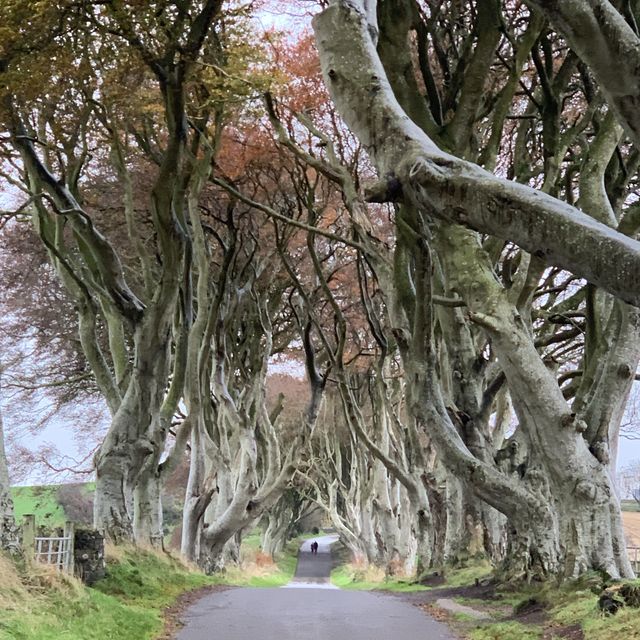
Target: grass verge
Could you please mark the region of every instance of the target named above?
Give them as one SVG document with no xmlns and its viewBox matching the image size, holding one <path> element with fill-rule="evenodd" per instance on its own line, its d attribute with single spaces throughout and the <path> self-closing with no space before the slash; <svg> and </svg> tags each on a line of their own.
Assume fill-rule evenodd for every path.
<svg viewBox="0 0 640 640">
<path fill-rule="evenodd" d="M 334 585 L 346 590 L 383 590 L 397 592 L 410 592 L 427 590 L 427 587 L 417 584 L 406 578 L 391 578 L 385 575 L 383 570 L 379 568 L 370 566 L 365 568 L 352 563 L 338 566 L 331 573 L 331 581 Z"/>
<path fill-rule="evenodd" d="M 471 640 L 548 640 L 566 638 L 574 640 L 640 640 L 640 613 L 637 608 L 624 607 L 615 615 L 605 615 L 598 607 L 598 595 L 602 587 L 602 579 L 596 574 L 587 574 L 578 580 L 559 585 L 553 583 L 524 585 L 517 587 L 498 587 L 490 599 L 481 600 L 466 597 L 456 598 L 461 602 L 489 613 L 493 619 L 486 622 L 475 622 L 453 625 Z"/>
<path fill-rule="evenodd" d="M 232 567 L 223 573 L 208 577 L 166 553 L 123 547 L 108 547 L 107 552 L 107 576 L 92 588 L 88 588 L 75 579 L 42 565 L 29 569 L 0 554 L 0 640 L 145 640 L 155 639 L 164 627 L 164 611 L 182 594 L 201 587 L 219 585 L 263 587 L 277 587 L 289 583 L 295 572 L 298 550 L 304 536 L 291 540 L 274 560 L 259 550 L 259 534 L 254 534 L 243 543 L 241 567 Z M 35 496 L 53 516 L 52 497 L 37 491 Z M 22 492 L 28 511 L 33 505 L 31 488 Z"/>
<path fill-rule="evenodd" d="M 163 610 L 183 592 L 210 584 L 215 584 L 216 580 L 194 571 L 166 554 L 129 549 L 120 551 L 108 561 L 108 576 L 93 588 L 86 587 L 76 580 L 47 567 L 37 566 L 29 571 L 4 557 L 0 558 L 0 640 L 145 640 L 153 638 L 163 629 Z"/>
<path fill-rule="evenodd" d="M 278 553 L 274 559 L 260 550 L 260 539 L 258 534 L 252 534 L 244 538 L 241 549 L 241 565 L 237 567 L 231 567 L 224 573 L 224 579 L 226 583 L 238 586 L 261 587 L 281 587 L 291 581 L 295 573 L 299 548 L 303 540 L 312 536 L 306 535 L 297 537 L 289 541 L 282 552 Z"/>
</svg>

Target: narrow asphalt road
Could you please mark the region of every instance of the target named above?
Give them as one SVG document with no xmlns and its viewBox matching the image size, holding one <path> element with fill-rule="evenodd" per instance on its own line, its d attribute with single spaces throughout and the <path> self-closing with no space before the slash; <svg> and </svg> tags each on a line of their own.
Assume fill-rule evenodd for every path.
<svg viewBox="0 0 640 640">
<path fill-rule="evenodd" d="M 333 536 L 321 536 L 307 540 L 301 545 L 295 574 L 293 580 L 284 588 L 321 588 L 338 589 L 330 583 L 330 575 L 332 567 L 331 545 L 338 541 L 338 536 Z M 318 554 L 311 554 L 311 543 L 315 541 L 319 544 Z"/>
<path fill-rule="evenodd" d="M 301 548 L 295 579 L 287 587 L 276 589 L 242 588 L 213 593 L 203 598 L 187 611 L 183 619 L 185 626 L 178 634 L 177 640 L 387 640 L 454 640 L 454 636 L 440 623 L 428 617 L 415 607 L 395 597 L 369 592 L 342 591 L 329 584 L 331 565 L 330 545 L 336 538 L 319 538 L 320 549 L 317 555 L 311 555 L 308 540 Z"/>
</svg>

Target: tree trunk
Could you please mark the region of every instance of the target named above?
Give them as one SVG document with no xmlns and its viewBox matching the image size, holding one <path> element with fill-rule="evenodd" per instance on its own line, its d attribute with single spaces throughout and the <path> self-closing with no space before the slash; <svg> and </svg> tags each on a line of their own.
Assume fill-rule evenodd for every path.
<svg viewBox="0 0 640 640">
<path fill-rule="evenodd" d="M 5 448 L 3 419 L 2 410 L 2 370 L 0 366 L 0 549 L 14 550 L 18 543 L 18 538 L 11 492 L 7 461 Z"/>
<path fill-rule="evenodd" d="M 478 497 L 506 515 L 512 530 L 508 560 L 513 573 L 575 576 L 590 569 L 600 569 L 617 578 L 632 575 L 624 546 L 619 508 L 606 466 L 589 451 L 581 426 L 563 397 L 554 374 L 546 368 L 520 315 L 498 283 L 475 233 L 456 224 L 469 224 L 482 231 L 513 242 L 553 264 L 566 268 L 632 304 L 638 304 L 637 272 L 627 266 L 640 260 L 640 245 L 564 203 L 541 192 L 499 178 L 466 161 L 445 153 L 408 117 L 396 100 L 378 56 L 361 2 L 337 1 L 313 20 L 325 80 L 342 116 L 369 152 L 383 180 L 370 193 L 370 201 L 382 202 L 400 198 L 417 211 L 413 232 L 419 237 L 406 246 L 411 255 L 415 294 L 411 332 L 403 353 L 411 412 L 431 439 L 444 465 Z M 488 457 L 474 455 L 462 440 L 446 408 L 437 374 L 432 321 L 432 264 L 430 232 L 435 229 L 437 254 L 451 282 L 449 289 L 460 293 L 472 321 L 484 329 L 507 381 L 528 457 L 519 471 L 498 469 Z M 394 291 L 384 293 L 392 300 Z"/>
<path fill-rule="evenodd" d="M 261 547 L 262 551 L 273 558 L 275 554 L 282 551 L 286 542 L 286 537 L 289 527 L 289 520 L 292 514 L 287 510 L 275 513 L 269 512 L 267 518 L 267 524 L 262 538 Z"/>
</svg>

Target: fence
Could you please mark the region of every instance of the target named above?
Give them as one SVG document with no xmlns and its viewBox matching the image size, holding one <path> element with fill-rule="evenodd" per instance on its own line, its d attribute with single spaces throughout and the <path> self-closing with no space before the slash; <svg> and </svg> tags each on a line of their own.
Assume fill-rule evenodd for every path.
<svg viewBox="0 0 640 640">
<path fill-rule="evenodd" d="M 640 547 L 627 547 L 627 552 L 634 571 L 636 574 L 640 574 Z"/>
<path fill-rule="evenodd" d="M 62 536 L 36 536 L 36 524 L 34 515 L 25 515 L 23 525 L 23 547 L 27 558 L 32 559 L 38 562 L 55 566 L 60 570 L 74 574 L 74 523 L 66 522 Z"/>
</svg>

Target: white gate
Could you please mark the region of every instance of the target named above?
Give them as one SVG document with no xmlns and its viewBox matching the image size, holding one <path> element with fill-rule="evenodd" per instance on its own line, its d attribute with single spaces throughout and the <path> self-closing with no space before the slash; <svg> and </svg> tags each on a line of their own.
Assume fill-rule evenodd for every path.
<svg viewBox="0 0 640 640">
<path fill-rule="evenodd" d="M 71 561 L 73 545 L 73 539 L 70 535 L 60 537 L 35 537 L 35 559 L 42 563 L 56 566 L 59 570 L 69 572 L 71 566 Z"/>
<path fill-rule="evenodd" d="M 640 547 L 627 547 L 627 551 L 629 559 L 632 565 L 633 569 L 636 574 L 640 573 Z"/>
<path fill-rule="evenodd" d="M 74 574 L 74 551 L 75 529 L 73 522 L 66 522 L 62 535 L 36 535 L 36 523 L 34 514 L 25 514 L 22 530 L 22 546 L 26 557 L 29 562 L 35 561 L 55 566 L 60 570 Z"/>
</svg>

